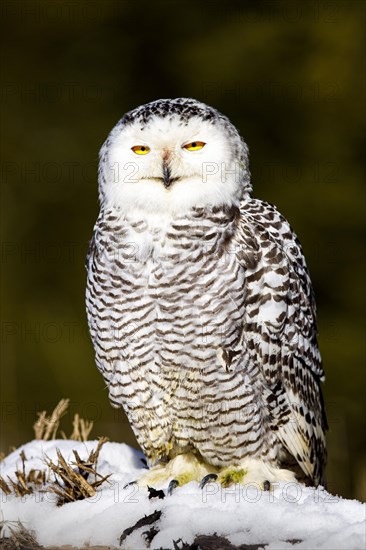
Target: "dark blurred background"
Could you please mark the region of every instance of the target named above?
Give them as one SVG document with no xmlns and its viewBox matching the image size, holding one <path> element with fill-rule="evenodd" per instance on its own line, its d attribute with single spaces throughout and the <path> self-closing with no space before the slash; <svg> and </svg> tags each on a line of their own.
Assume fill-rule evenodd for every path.
<svg viewBox="0 0 366 550">
<path fill-rule="evenodd" d="M 37 411 L 53 408 L 62 396 L 71 398 L 71 410 L 95 421 L 91 436 L 106 435 L 115 440 L 137 445 L 124 415 L 110 407 L 102 378 L 95 366 L 92 347 L 87 330 L 84 302 L 85 277 L 84 258 L 98 212 L 96 175 L 98 151 L 108 132 L 124 112 L 138 105 L 162 97 L 192 96 L 214 106 L 231 118 L 249 144 L 255 196 L 276 204 L 293 226 L 302 242 L 317 296 L 320 345 L 327 377 L 324 390 L 329 420 L 329 490 L 347 497 L 365 498 L 365 480 L 364 269 L 363 234 L 364 206 L 362 146 L 364 123 L 364 1 L 233 1 L 171 2 L 173 1 L 2 1 L 3 74 L 1 91 L 2 125 L 2 308 L 1 451 L 31 440 Z M 71 432 L 71 414 L 64 421 L 65 432 Z"/>
</svg>

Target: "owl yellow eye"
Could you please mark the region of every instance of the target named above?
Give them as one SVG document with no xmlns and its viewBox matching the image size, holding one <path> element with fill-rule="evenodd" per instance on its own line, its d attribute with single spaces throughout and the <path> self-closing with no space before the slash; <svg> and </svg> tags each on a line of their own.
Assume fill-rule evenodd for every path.
<svg viewBox="0 0 366 550">
<path fill-rule="evenodd" d="M 148 153 L 149 153 L 150 149 L 149 147 L 141 145 L 136 145 L 131 148 L 134 153 L 140 155 L 144 155 Z"/>
<path fill-rule="evenodd" d="M 186 150 L 191 151 L 196 151 L 202 149 L 206 144 L 205 142 L 199 141 L 194 141 L 183 146 Z"/>
</svg>

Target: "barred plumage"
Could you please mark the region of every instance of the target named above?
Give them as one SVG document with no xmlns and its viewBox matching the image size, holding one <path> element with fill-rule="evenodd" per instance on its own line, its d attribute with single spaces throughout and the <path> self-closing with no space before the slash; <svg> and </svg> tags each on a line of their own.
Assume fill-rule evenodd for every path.
<svg viewBox="0 0 366 550">
<path fill-rule="evenodd" d="M 252 198 L 247 163 L 247 148 L 230 122 L 215 110 L 193 100 L 159 100 L 130 112 L 118 123 L 101 150 L 99 177 L 101 208 L 88 254 L 87 314 L 98 366 L 107 384 L 112 405 L 124 407 L 138 441 L 151 464 L 172 459 L 179 454 L 192 453 L 217 469 L 241 465 L 244 459 L 253 458 L 277 468 L 288 469 L 309 483 L 324 483 L 326 423 L 320 388 L 323 374 L 316 338 L 316 312 L 311 283 L 299 243 L 288 223 L 271 205 Z M 139 145 L 151 152 L 151 160 L 132 158 L 131 147 Z M 183 149 L 188 139 L 203 144 L 200 154 L 193 146 L 193 162 Z M 130 181 L 130 166 L 137 167 L 135 181 Z M 220 167 L 218 176 L 209 164 Z"/>
</svg>

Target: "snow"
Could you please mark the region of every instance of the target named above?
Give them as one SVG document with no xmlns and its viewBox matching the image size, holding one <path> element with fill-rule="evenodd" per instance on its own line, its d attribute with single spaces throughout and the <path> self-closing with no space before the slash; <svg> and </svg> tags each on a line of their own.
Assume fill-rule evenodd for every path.
<svg viewBox="0 0 366 550">
<path fill-rule="evenodd" d="M 162 499 L 154 498 L 149 500 L 147 490 L 134 485 L 124 488 L 127 483 L 134 480 L 144 473 L 143 454 L 124 444 L 107 442 L 101 449 L 97 471 L 103 475 L 114 473 L 100 488 L 94 497 L 56 507 L 55 494 L 44 492 L 21 498 L 1 493 L 1 520 L 20 521 L 26 528 L 33 531 L 39 543 L 45 546 L 62 545 L 84 546 L 89 545 L 107 545 L 118 548 L 120 536 L 126 528 L 131 527 L 141 518 L 158 510 L 162 510 L 162 517 L 153 525 L 159 530 L 151 544 L 150 549 L 174 548 L 173 541 L 180 539 L 191 545 L 197 535 L 210 535 L 217 534 L 226 538 L 234 545 L 248 544 L 262 544 L 265 549 L 360 549 L 365 549 L 365 505 L 355 500 L 347 500 L 330 494 L 321 488 L 315 489 L 292 483 L 277 484 L 272 492 L 264 492 L 254 485 L 222 488 L 217 483 L 210 483 L 202 491 L 195 482 L 176 488 L 172 495 Z M 1 474 L 6 480 L 8 476 L 15 479 L 14 471 L 21 467 L 20 452 L 24 451 L 26 458 L 26 472 L 32 468 L 45 469 L 44 455 L 57 462 L 56 448 L 60 449 L 67 461 L 74 461 L 72 450 L 76 449 L 83 460 L 97 445 L 96 441 L 81 442 L 61 440 L 50 441 L 33 441 L 21 447 L 5 458 L 1 464 Z M 135 550 L 149 547 L 143 534 L 152 527 L 148 525 L 132 532 L 124 541 L 122 548 Z"/>
</svg>

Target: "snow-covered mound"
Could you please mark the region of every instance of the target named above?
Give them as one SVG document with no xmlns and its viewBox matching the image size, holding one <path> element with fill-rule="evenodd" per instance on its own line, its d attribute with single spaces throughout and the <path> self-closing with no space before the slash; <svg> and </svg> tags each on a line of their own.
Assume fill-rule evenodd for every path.
<svg viewBox="0 0 366 550">
<path fill-rule="evenodd" d="M 134 485 L 124 488 L 127 483 L 137 478 L 144 471 L 143 454 L 123 444 L 107 443 L 101 449 L 97 471 L 103 475 L 112 474 L 93 497 L 56 507 L 56 495 L 49 493 L 38 493 L 21 498 L 1 493 L 1 520 L 20 521 L 29 530 L 33 531 L 39 543 L 45 546 L 62 545 L 84 546 L 89 545 L 108 545 L 118 548 L 121 535 L 128 528 L 132 527 L 141 519 L 158 511 L 157 519 L 152 523 L 125 533 L 121 548 L 137 550 L 149 547 L 147 532 L 153 527 L 151 549 L 174 549 L 174 541 L 182 540 L 176 547 L 181 549 L 183 542 L 191 545 L 198 535 L 218 535 L 226 538 L 236 547 L 242 545 L 259 545 L 267 549 L 365 549 L 365 504 L 332 496 L 321 488 L 316 490 L 292 483 L 278 485 L 270 492 L 264 492 L 254 486 L 236 486 L 223 489 L 213 482 L 201 490 L 195 482 L 176 488 L 172 495 L 164 498 L 149 498 L 147 490 L 138 488 Z M 42 458 L 46 455 L 57 463 L 56 448 L 59 448 L 67 461 L 74 461 L 73 449 L 77 450 L 82 460 L 86 459 L 92 449 L 96 448 L 97 441 L 82 442 L 57 440 L 53 441 L 33 441 L 16 450 L 1 463 L 1 474 L 7 481 L 7 476 L 15 479 L 14 470 L 23 468 L 19 452 L 24 451 L 26 458 L 26 472 L 33 468 L 47 469 Z"/>
</svg>

